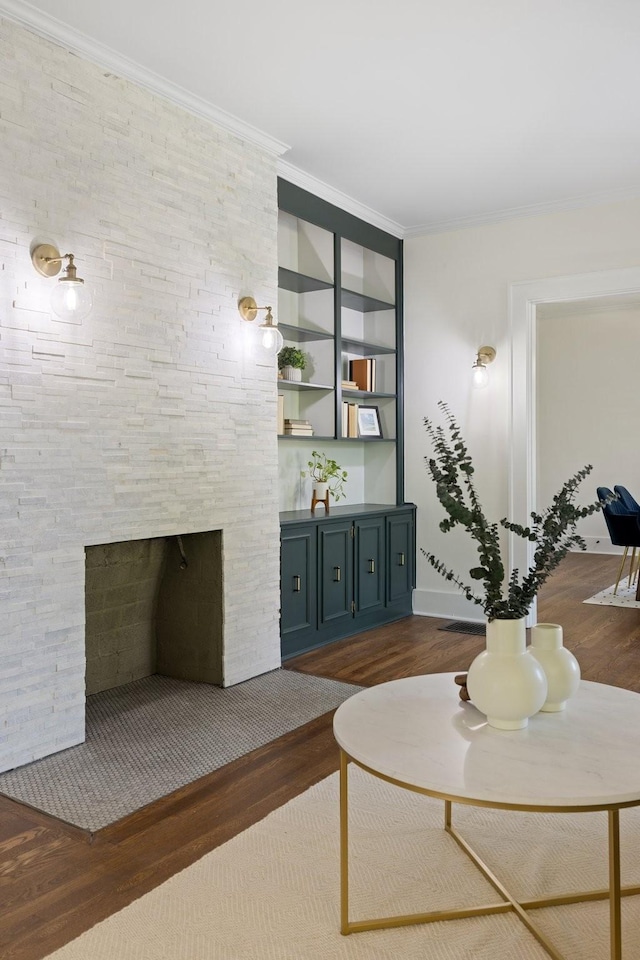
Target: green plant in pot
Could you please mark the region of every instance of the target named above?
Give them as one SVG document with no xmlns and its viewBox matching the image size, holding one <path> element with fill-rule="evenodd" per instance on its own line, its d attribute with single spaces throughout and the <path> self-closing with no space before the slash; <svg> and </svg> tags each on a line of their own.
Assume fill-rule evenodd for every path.
<svg viewBox="0 0 640 960">
<path fill-rule="evenodd" d="M 318 484 L 325 485 L 329 493 L 336 501 L 346 496 L 343 488 L 349 474 L 335 460 L 330 458 L 325 454 L 314 450 L 311 455 L 312 459 L 307 462 L 308 469 L 301 472 L 303 478 L 310 476 L 314 482 L 315 491 L 323 489 Z M 317 499 L 324 499 L 319 495 Z"/>
<path fill-rule="evenodd" d="M 526 725 L 527 717 L 501 723 L 499 716 L 487 712 L 494 708 L 486 703 L 485 692 L 477 682 L 475 692 L 473 676 L 488 672 L 487 654 L 505 650 L 509 645 L 503 637 L 508 631 L 514 635 L 513 648 L 519 654 L 520 666 L 532 673 L 531 666 L 536 660 L 526 653 L 525 619 L 540 588 L 572 548 L 586 549 L 586 543 L 576 531 L 578 521 L 601 509 L 599 501 L 580 508 L 574 502 L 579 484 L 591 473 L 592 465 L 587 465 L 566 481 L 545 510 L 531 513 L 531 523 L 525 526 L 502 518 L 499 523 L 488 520 L 481 506 L 474 482 L 474 465 L 458 425 L 445 402 L 437 404 L 446 421 L 445 426 L 436 426 L 431 419 L 425 418 L 424 423 L 433 448 L 433 455 L 425 458 L 428 473 L 435 484 L 437 497 L 447 515 L 438 525 L 444 533 L 461 526 L 477 544 L 478 564 L 470 569 L 468 575 L 473 585 L 464 581 L 429 551 L 421 551 L 432 567 L 448 581 L 454 583 L 469 601 L 481 606 L 487 619 L 487 650 L 471 664 L 466 681 L 469 696 L 493 725 L 511 729 Z M 533 560 L 528 570 L 522 574 L 516 568 L 507 576 L 505 563 L 502 558 L 500 536 L 501 528 L 534 544 Z M 497 687 L 509 688 L 509 672 L 502 670 L 501 679 L 490 681 L 490 698 L 498 693 Z M 546 696 L 546 677 L 544 692 L 538 691 L 529 704 L 530 716 L 539 710 Z M 478 660 L 482 669 L 473 671 Z"/>
<path fill-rule="evenodd" d="M 278 368 L 282 373 L 283 379 L 300 381 L 302 372 L 305 368 L 307 364 L 307 358 L 305 353 L 301 350 L 295 347 L 289 346 L 284 346 L 278 354 Z"/>
</svg>

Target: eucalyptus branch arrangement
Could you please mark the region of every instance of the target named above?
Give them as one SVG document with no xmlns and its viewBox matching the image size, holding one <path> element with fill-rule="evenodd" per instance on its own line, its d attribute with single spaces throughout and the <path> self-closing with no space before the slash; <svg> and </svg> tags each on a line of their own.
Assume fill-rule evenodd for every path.
<svg viewBox="0 0 640 960">
<path fill-rule="evenodd" d="M 601 509 L 600 501 L 584 507 L 577 507 L 574 502 L 578 486 L 591 472 L 593 466 L 587 465 L 564 483 L 548 508 L 541 513 L 532 512 L 530 526 L 522 526 L 504 518 L 498 523 L 488 521 L 481 507 L 473 481 L 474 467 L 460 429 L 447 404 L 441 401 L 438 406 L 446 421 L 446 429 L 425 418 L 424 423 L 433 447 L 434 457 L 425 457 L 428 472 L 435 483 L 437 496 L 448 516 L 438 526 L 445 533 L 459 525 L 465 528 L 477 543 L 479 565 L 469 570 L 469 578 L 484 585 L 484 596 L 479 595 L 451 571 L 429 551 L 421 550 L 431 566 L 447 580 L 456 584 L 468 600 L 480 605 L 488 619 L 518 619 L 526 615 L 540 588 L 572 547 L 587 548 L 584 540 L 575 531 L 578 521 Z M 518 569 L 514 569 L 505 585 L 505 566 L 501 557 L 500 527 L 536 544 L 532 565 L 522 578 Z"/>
</svg>

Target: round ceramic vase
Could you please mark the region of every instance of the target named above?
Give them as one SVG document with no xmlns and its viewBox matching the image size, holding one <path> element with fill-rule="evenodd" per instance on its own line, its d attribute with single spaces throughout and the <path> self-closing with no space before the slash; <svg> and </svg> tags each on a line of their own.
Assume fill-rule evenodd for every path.
<svg viewBox="0 0 640 960">
<path fill-rule="evenodd" d="M 567 701 L 577 692 L 581 677 L 579 665 L 574 655 L 563 646 L 563 629 L 559 624 L 541 623 L 533 626 L 531 630 L 531 642 L 528 652 L 542 667 L 546 675 L 548 687 L 547 697 L 540 711 L 545 712 L 557 712 L 565 709 Z"/>
<path fill-rule="evenodd" d="M 327 495 L 328 489 L 328 483 L 324 482 L 314 481 L 313 486 L 313 497 L 318 500 L 325 500 Z"/>
<path fill-rule="evenodd" d="M 547 698 L 547 680 L 543 669 L 536 659 L 527 653 L 525 622 L 524 618 L 515 620 L 489 620 L 486 627 L 486 650 L 476 657 L 469 668 L 467 678 L 467 689 L 472 703 L 485 715 L 490 726 L 505 730 L 517 730 L 527 726 L 529 718 L 539 711 Z"/>
</svg>

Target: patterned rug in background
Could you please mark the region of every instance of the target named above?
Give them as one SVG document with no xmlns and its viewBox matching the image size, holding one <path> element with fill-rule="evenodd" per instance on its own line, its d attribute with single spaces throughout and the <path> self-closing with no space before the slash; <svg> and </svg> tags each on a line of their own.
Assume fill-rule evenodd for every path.
<svg viewBox="0 0 640 960">
<path fill-rule="evenodd" d="M 0 775 L 0 793 L 68 822 L 94 832 L 104 827 L 331 710 L 360 690 L 359 686 L 280 669 L 224 689 L 203 683 L 190 683 L 157 675 L 87 697 L 85 743 Z"/>
<path fill-rule="evenodd" d="M 629 585 L 626 577 L 619 584 L 617 592 L 614 597 L 615 583 L 590 598 L 583 601 L 585 603 L 612 606 L 634 608 L 640 608 L 640 602 L 636 600 L 636 584 Z"/>
</svg>

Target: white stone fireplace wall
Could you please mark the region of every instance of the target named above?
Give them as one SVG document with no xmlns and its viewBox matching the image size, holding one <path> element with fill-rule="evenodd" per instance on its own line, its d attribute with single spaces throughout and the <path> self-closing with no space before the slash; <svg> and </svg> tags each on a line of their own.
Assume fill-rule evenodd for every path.
<svg viewBox="0 0 640 960">
<path fill-rule="evenodd" d="M 279 548 L 277 495 L 276 388 L 273 366 L 262 365 L 251 355 L 237 311 L 238 296 L 252 293 L 260 303 L 275 303 L 277 282 L 277 205 L 275 156 L 119 78 L 8 21 L 0 20 L 0 651 L 0 770 L 7 770 L 84 740 L 85 678 L 84 625 L 84 549 L 86 545 L 221 529 L 223 545 L 224 685 L 232 684 L 279 666 Z M 48 307 L 52 283 L 34 272 L 28 251 L 34 238 L 49 240 L 75 255 L 79 273 L 94 288 L 94 312 L 78 325 L 55 320 Z"/>
</svg>

